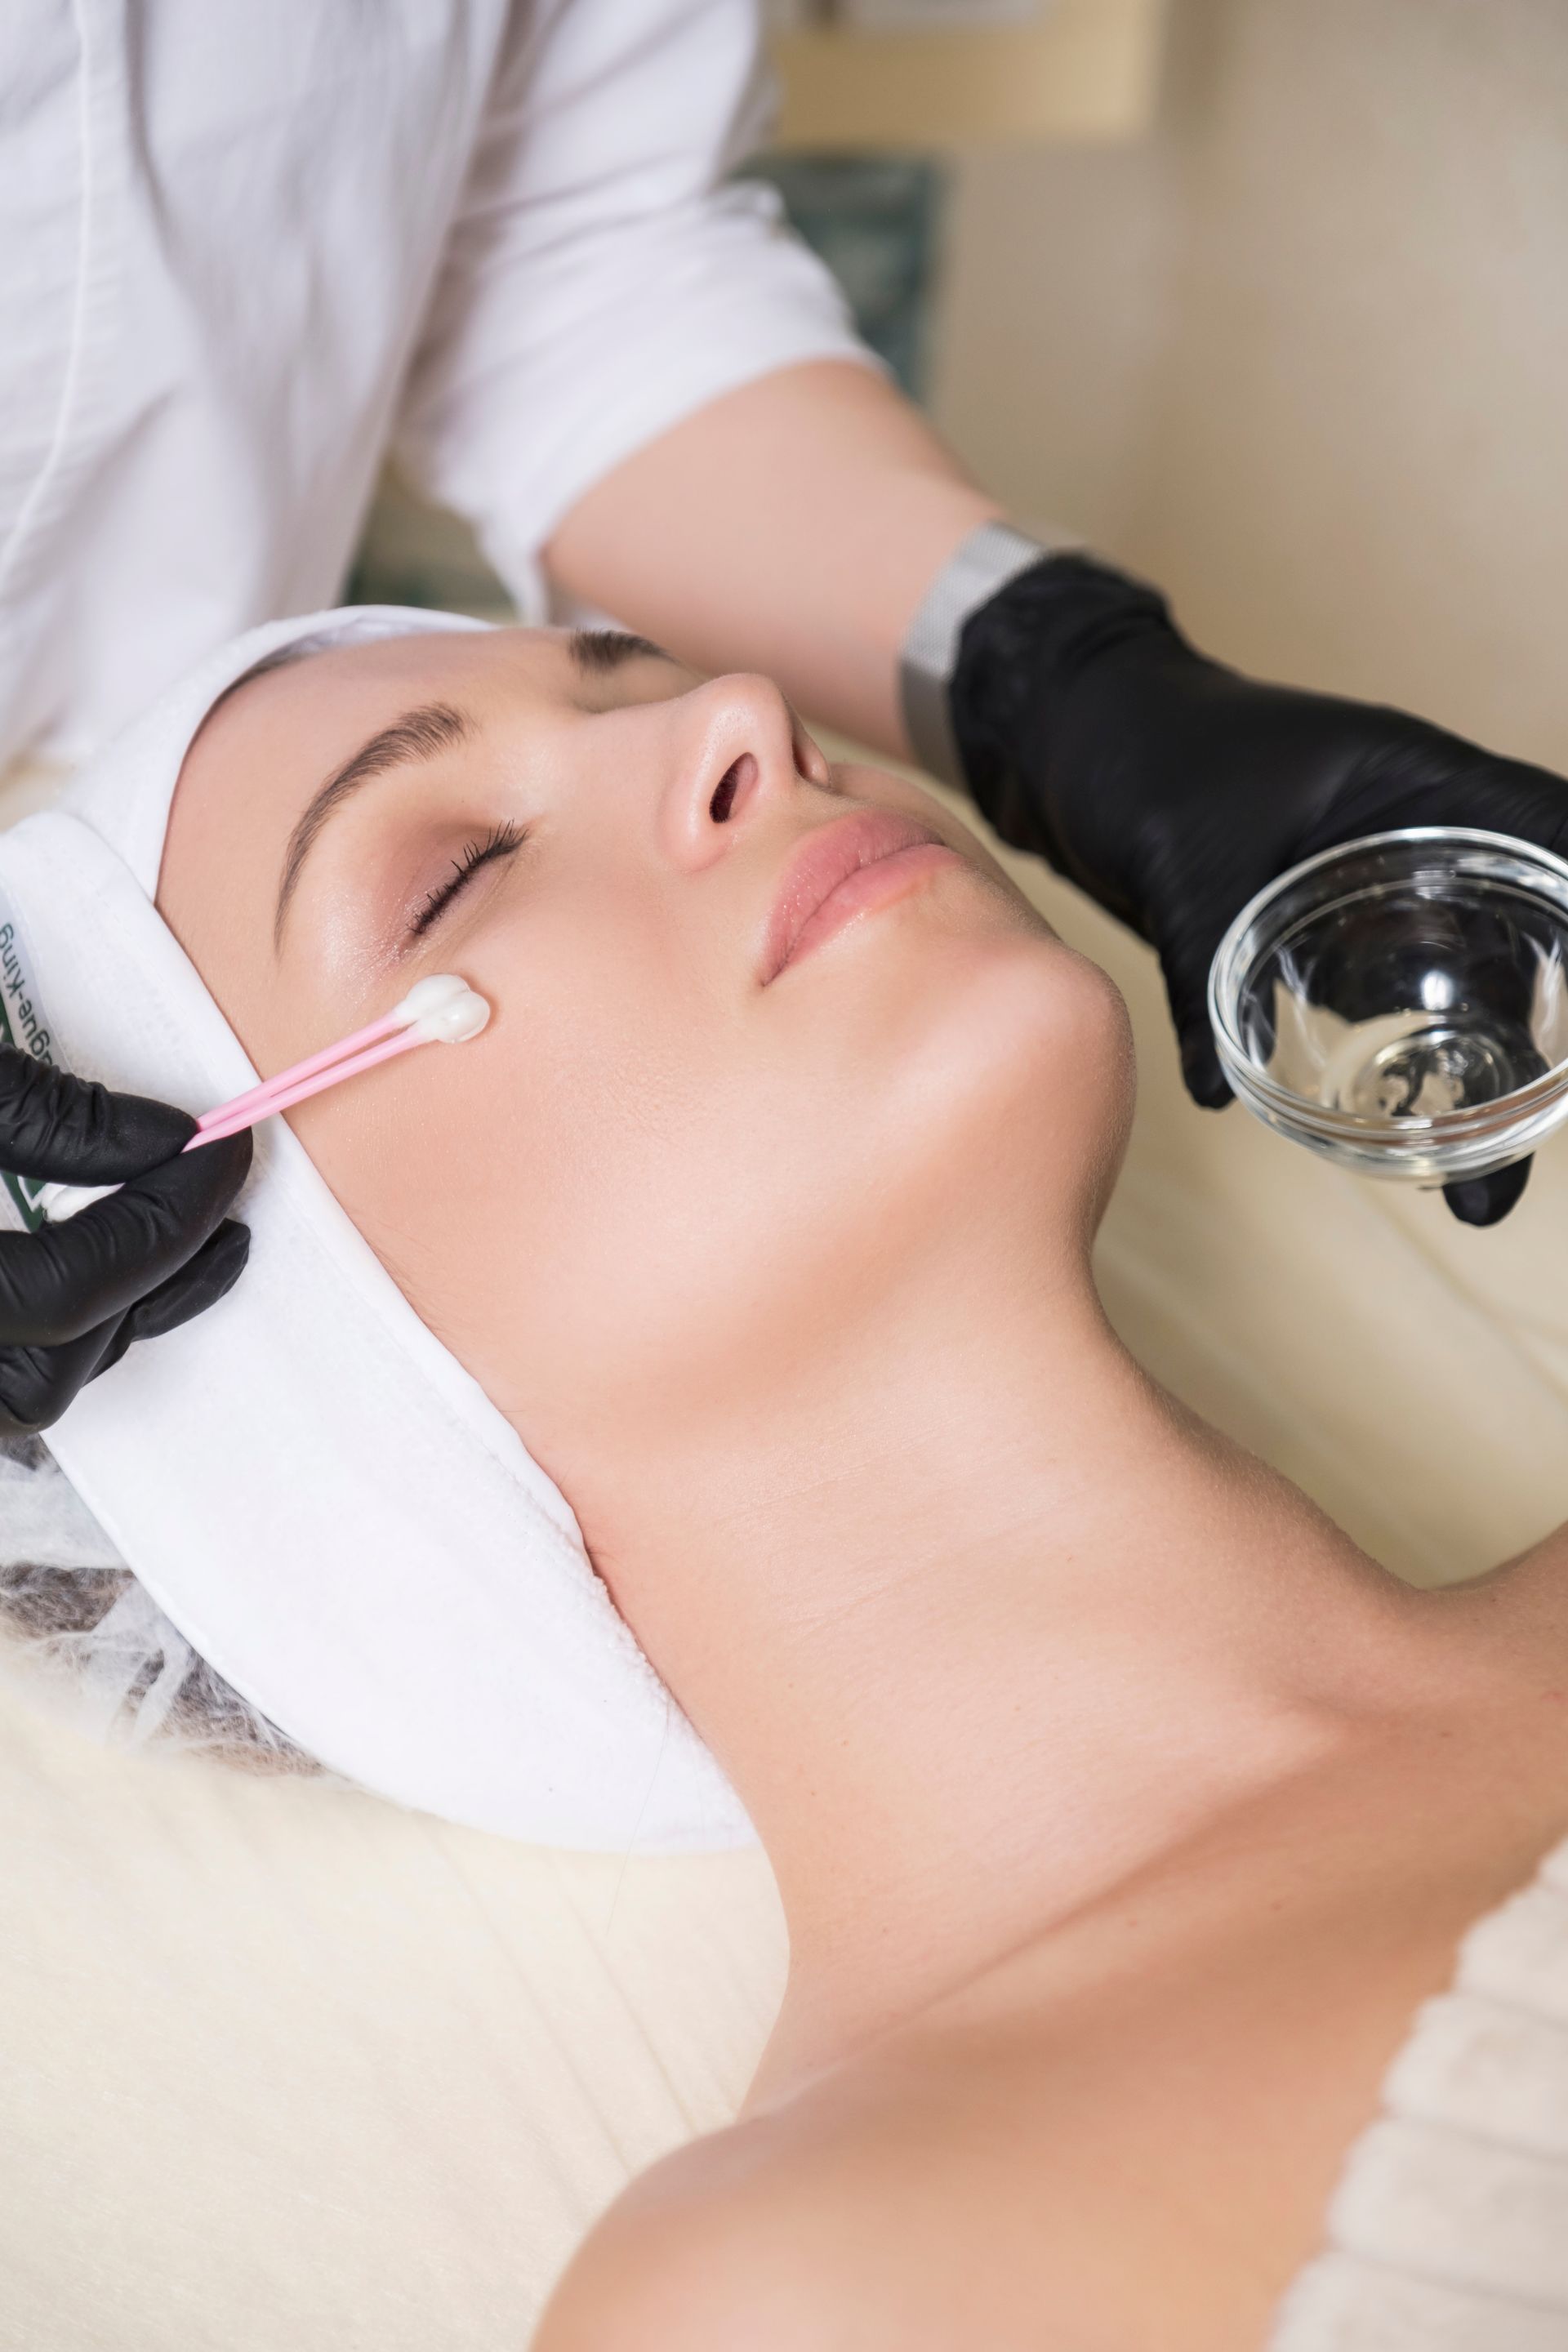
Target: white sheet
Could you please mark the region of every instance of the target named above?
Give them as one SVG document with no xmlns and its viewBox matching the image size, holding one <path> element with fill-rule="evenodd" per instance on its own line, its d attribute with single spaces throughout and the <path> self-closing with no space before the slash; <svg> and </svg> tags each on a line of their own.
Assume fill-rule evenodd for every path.
<svg viewBox="0 0 1568 2352">
<path fill-rule="evenodd" d="M 686 2136 L 722 2122 L 740 2096 L 782 1985 L 784 1937 L 766 1864 L 753 1852 L 655 1863 L 552 1854 L 399 1811 L 372 1797 L 115 1757 L 37 1721 L 0 1693 L 0 2345 L 19 2352 L 521 2352 L 551 2277 L 588 2221 L 633 2172 Z"/>
<path fill-rule="evenodd" d="M 633 1863 L 541 1853 L 335 1791 L 116 1759 L 31 1716 L 0 1688 L 0 2347 L 12 2352 L 520 2352 L 548 2284 L 586 2224 L 633 2172 L 688 2134 L 721 2124 L 742 2094 L 784 1982 L 784 1932 L 766 1864 L 752 1853 Z M 1515 1219 L 1489 1234 L 1460 1229 L 1437 1202 L 1344 1179 L 1244 1118 L 1199 1113 L 1182 1096 L 1152 959 L 1050 877 L 1030 877 L 1053 921 L 1110 967 L 1131 998 L 1143 1074 L 1132 1155 L 1100 1251 L 1110 1306 L 1138 1353 L 1194 1403 L 1289 1470 L 1382 1559 L 1426 1580 L 1469 1572 L 1531 1539 L 1568 1511 L 1568 1153 L 1550 1149 Z"/>
</svg>

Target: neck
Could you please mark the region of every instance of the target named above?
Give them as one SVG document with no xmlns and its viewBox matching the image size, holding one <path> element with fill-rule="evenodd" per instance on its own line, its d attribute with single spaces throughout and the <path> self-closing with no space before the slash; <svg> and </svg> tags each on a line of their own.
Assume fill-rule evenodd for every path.
<svg viewBox="0 0 1568 2352">
<path fill-rule="evenodd" d="M 765 2070 L 770 2084 L 846 2053 L 1265 1793 L 1321 1765 L 1401 1713 L 1458 1686 L 1467 1670 L 1433 1601 L 1375 1566 L 1294 1489 L 1195 1420 L 1141 1372 L 1107 1326 L 1085 1269 L 996 1312 L 881 1335 L 874 1377 L 863 1364 L 742 1429 L 716 1429 L 700 1471 L 683 1446 L 681 1492 L 658 1496 L 654 1471 L 640 1480 L 637 1543 L 620 1579 L 612 1545 L 600 1564 L 659 1666 L 732 1778 L 773 1862 L 791 1932 L 791 1985 Z"/>
</svg>

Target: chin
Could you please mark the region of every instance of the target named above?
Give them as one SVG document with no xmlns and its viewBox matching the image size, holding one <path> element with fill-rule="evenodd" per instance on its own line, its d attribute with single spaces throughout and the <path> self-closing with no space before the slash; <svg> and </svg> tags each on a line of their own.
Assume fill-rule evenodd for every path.
<svg viewBox="0 0 1568 2352">
<path fill-rule="evenodd" d="M 885 1068 L 891 1076 L 895 1118 L 911 1169 L 925 1168 L 951 1202 L 1016 1194 L 1015 1205 L 1086 1246 L 1103 1213 L 1124 1154 L 1136 1091 L 1131 1021 L 1121 992 L 1101 969 L 1044 929 L 1015 927 L 933 941 L 907 976 L 901 1008 L 902 1050 L 891 1043 Z"/>
</svg>

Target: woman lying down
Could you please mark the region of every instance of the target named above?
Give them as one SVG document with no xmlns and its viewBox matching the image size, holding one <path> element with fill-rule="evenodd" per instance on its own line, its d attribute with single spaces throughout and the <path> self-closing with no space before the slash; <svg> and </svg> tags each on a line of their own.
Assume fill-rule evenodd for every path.
<svg viewBox="0 0 1568 2352">
<path fill-rule="evenodd" d="M 740 2117 L 634 2183 L 579 2250 L 540 2326 L 539 2352 L 1302 2352 L 1409 2347 L 1562 2352 L 1568 2332 L 1568 1571 L 1561 1536 L 1467 1589 L 1418 1592 L 1381 1570 L 1289 1486 L 1195 1420 L 1128 1359 L 1095 1297 L 1089 1245 L 1119 1167 L 1134 1086 L 1124 1006 L 940 803 L 879 771 L 828 763 L 765 679 L 700 680 L 643 643 L 372 612 L 259 631 L 166 703 L 54 812 L 0 841 L 0 888 L 58 1058 L 85 1074 L 203 1109 L 383 1013 L 423 974 L 459 972 L 494 1008 L 473 1043 L 410 1053 L 263 1130 L 248 1196 L 251 1265 L 222 1304 L 86 1389 L 49 1445 L 105 1542 L 98 1601 L 175 1627 L 202 1669 L 184 1699 L 399 1801 L 521 1838 L 664 1852 L 761 1837 L 784 1895 L 793 1957 L 783 2010 Z M 12 1595 L 39 1622 L 70 1580 L 45 1566 Z"/>
</svg>

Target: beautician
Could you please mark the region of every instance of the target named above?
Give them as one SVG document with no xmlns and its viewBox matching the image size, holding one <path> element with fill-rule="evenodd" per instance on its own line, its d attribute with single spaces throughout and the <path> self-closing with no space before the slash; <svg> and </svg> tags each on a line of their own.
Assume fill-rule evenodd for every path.
<svg viewBox="0 0 1568 2352">
<path fill-rule="evenodd" d="M 1252 682 L 1193 649 L 1155 592 L 1062 540 L 1046 545 L 1016 530 L 859 348 L 827 275 L 776 223 L 769 195 L 726 181 L 764 127 L 751 0 L 12 0 L 0 16 L 0 766 L 26 756 L 74 762 L 209 649 L 252 623 L 330 604 L 340 593 L 382 462 L 392 453 L 422 492 L 468 517 L 526 620 L 548 618 L 562 596 L 612 614 L 706 671 L 764 670 L 814 718 L 966 786 L 1006 842 L 1040 854 L 1160 950 L 1191 1094 L 1212 1107 L 1226 1099 L 1204 1012 L 1206 964 L 1228 920 L 1265 881 L 1318 848 L 1384 827 L 1443 821 L 1516 833 L 1555 849 L 1568 835 L 1568 786 L 1395 711 Z M 79 1182 L 134 1181 L 69 1225 L 0 1236 L 0 1432 L 47 1427 L 97 1370 L 221 1296 L 243 1267 L 246 1233 L 225 1217 L 249 1163 L 245 1144 L 173 1160 L 192 1122 L 166 1107 L 116 1098 L 0 1051 L 0 1168 Z M 1449 1191 L 1462 1219 L 1489 1223 L 1519 1196 L 1523 1168 Z"/>
</svg>

